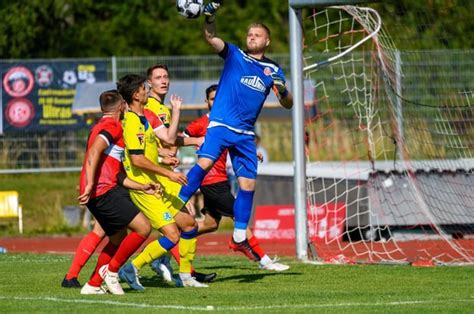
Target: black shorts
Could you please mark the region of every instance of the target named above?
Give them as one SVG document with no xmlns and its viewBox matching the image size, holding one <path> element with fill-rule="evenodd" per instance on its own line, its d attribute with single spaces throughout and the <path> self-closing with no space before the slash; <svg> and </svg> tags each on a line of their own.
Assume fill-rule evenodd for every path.
<svg viewBox="0 0 474 314">
<path fill-rule="evenodd" d="M 231 192 L 230 186 L 227 181 L 223 181 L 218 183 L 202 186 L 201 185 L 200 190 L 204 197 L 204 209 L 202 210 L 203 214 L 208 213 L 214 218 L 219 219 L 223 216 L 234 218 L 234 212 L 233 208 L 235 199 Z"/>
<path fill-rule="evenodd" d="M 107 236 L 111 236 L 127 227 L 140 211 L 133 203 L 130 198 L 129 191 L 121 186 L 117 186 L 104 194 L 93 199 L 90 199 L 87 205 L 88 208 L 104 230 Z"/>
</svg>

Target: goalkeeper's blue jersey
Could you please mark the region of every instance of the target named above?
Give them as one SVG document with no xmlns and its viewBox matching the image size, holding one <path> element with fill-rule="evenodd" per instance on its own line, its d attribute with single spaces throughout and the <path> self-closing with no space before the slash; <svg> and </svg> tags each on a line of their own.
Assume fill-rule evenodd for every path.
<svg viewBox="0 0 474 314">
<path fill-rule="evenodd" d="M 224 49 L 219 54 L 225 61 L 223 70 L 220 79 L 213 106 L 209 118 L 210 122 L 209 127 L 220 126 L 224 126 L 234 131 L 241 133 L 253 134 L 256 120 L 270 91 L 273 86 L 272 74 L 276 73 L 284 79 L 284 75 L 278 64 L 267 58 L 264 58 L 260 60 L 253 58 L 233 44 L 226 43 Z"/>
</svg>

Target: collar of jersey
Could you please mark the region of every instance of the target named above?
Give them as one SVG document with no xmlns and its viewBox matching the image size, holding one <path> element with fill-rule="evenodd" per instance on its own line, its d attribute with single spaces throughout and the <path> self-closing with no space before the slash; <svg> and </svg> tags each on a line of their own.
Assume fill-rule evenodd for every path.
<svg viewBox="0 0 474 314">
<path fill-rule="evenodd" d="M 146 132 L 147 128 L 148 130 L 149 124 L 149 123 L 145 116 L 141 116 L 139 115 L 135 112 L 130 110 L 129 112 L 135 114 L 139 119 L 142 125 L 144 126 Z"/>
</svg>

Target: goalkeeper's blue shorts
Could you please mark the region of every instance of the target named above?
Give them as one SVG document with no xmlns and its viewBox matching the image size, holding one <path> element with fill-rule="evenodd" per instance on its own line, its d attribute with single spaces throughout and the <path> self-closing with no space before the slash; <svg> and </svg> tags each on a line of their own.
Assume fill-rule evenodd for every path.
<svg viewBox="0 0 474 314">
<path fill-rule="evenodd" d="M 254 135 L 239 133 L 233 131 L 224 126 L 216 126 L 207 129 L 207 131 L 203 145 L 201 147 L 197 152 L 197 156 L 208 158 L 215 161 L 219 158 L 225 149 L 228 149 L 234 171 L 237 177 L 242 177 L 252 179 L 256 179 L 257 173 L 257 160 L 256 145 Z"/>
</svg>

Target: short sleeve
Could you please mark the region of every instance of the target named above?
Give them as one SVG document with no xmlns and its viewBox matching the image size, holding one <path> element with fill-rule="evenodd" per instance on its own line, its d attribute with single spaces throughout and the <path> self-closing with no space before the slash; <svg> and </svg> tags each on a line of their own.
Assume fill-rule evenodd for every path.
<svg viewBox="0 0 474 314">
<path fill-rule="evenodd" d="M 130 154 L 143 154 L 145 146 L 145 131 L 144 127 L 139 118 L 136 114 L 130 112 L 126 114 L 126 119 L 124 120 L 123 133 L 124 142 L 126 147 Z"/>
<path fill-rule="evenodd" d="M 163 127 L 165 127 L 162 120 L 153 112 L 151 110 L 145 109 L 144 112 L 144 114 L 146 118 L 150 124 L 153 130 L 157 130 Z"/>
</svg>

